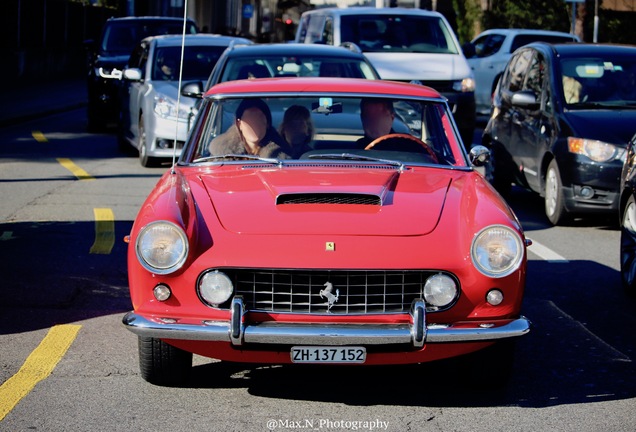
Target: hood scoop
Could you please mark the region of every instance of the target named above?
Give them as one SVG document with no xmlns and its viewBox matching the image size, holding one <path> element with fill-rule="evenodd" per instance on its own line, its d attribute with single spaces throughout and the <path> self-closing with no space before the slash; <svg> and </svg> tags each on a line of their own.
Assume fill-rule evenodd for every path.
<svg viewBox="0 0 636 432">
<path fill-rule="evenodd" d="M 276 200 L 276 205 L 311 204 L 334 204 L 357 205 L 381 206 L 382 202 L 380 197 L 376 195 L 370 194 L 344 193 L 292 193 L 278 196 Z"/>
</svg>

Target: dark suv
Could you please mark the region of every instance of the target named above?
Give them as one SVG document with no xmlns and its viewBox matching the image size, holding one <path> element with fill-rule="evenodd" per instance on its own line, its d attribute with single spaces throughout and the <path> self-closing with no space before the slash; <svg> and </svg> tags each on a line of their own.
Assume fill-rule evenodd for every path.
<svg viewBox="0 0 636 432">
<path fill-rule="evenodd" d="M 119 114 L 119 103 L 118 99 L 119 85 L 123 70 L 134 47 L 143 39 L 148 36 L 167 34 L 180 34 L 183 30 L 183 19 L 167 17 L 126 17 L 124 18 L 111 18 L 105 24 L 99 41 L 86 41 L 89 48 L 88 69 L 88 108 L 87 113 L 89 130 L 97 130 L 105 128 L 109 123 L 117 122 Z M 198 33 L 194 21 L 188 20 L 186 24 L 186 33 L 191 34 Z"/>
</svg>

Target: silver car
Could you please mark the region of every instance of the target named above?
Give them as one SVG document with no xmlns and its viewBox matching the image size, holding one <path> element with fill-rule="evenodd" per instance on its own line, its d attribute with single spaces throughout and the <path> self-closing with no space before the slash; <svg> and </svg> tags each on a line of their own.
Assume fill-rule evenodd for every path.
<svg viewBox="0 0 636 432">
<path fill-rule="evenodd" d="M 123 73 L 124 82 L 122 100 L 119 143 L 123 150 L 131 145 L 138 150 L 141 164 L 146 167 L 155 165 L 160 158 L 178 157 L 185 141 L 192 121 L 196 113 L 197 98 L 179 96 L 179 70 L 181 55 L 182 36 L 155 36 L 144 39 L 133 51 L 128 64 Z M 194 82 L 201 84 L 206 81 L 219 58 L 225 49 L 232 44 L 252 44 L 248 39 L 207 34 L 185 35 L 182 81 L 182 87 Z"/>
<path fill-rule="evenodd" d="M 475 98 L 477 113 L 489 116 L 492 103 L 492 97 L 497 83 L 508 61 L 515 50 L 520 47 L 536 41 L 542 41 L 550 43 L 581 42 L 577 36 L 563 32 L 527 29 L 490 29 L 481 33 L 471 42 L 463 46 L 464 52 L 475 77 Z"/>
</svg>

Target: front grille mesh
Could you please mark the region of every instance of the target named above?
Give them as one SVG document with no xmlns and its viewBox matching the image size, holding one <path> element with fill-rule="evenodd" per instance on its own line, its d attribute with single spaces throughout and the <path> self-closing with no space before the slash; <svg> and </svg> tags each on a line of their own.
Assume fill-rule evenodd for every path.
<svg viewBox="0 0 636 432">
<path fill-rule="evenodd" d="M 219 269 L 231 278 L 235 287 L 235 293 L 242 296 L 247 310 L 271 312 L 308 313 L 320 314 L 324 313 L 341 314 L 408 313 L 413 300 L 423 298 L 422 290 L 427 277 L 440 272 L 428 271 L 403 271 L 399 270 L 379 271 L 326 271 L 292 270 L 228 269 Z M 329 296 L 338 296 L 329 308 Z M 331 293 L 327 294 L 327 282 L 333 286 Z"/>
</svg>

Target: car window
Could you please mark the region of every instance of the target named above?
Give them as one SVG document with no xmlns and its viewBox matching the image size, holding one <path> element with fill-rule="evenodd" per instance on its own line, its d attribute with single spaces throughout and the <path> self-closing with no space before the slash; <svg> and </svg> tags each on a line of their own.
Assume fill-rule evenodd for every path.
<svg viewBox="0 0 636 432">
<path fill-rule="evenodd" d="M 147 20 L 141 21 L 131 21 L 125 20 L 107 23 L 104 30 L 101 45 L 101 51 L 113 54 L 118 53 L 129 55 L 136 44 L 146 37 L 151 36 L 167 34 L 180 34 L 183 30 L 183 24 L 175 19 L 168 22 Z M 197 33 L 196 26 L 188 20 L 187 24 L 186 33 L 193 34 Z"/>
<path fill-rule="evenodd" d="M 331 17 L 327 17 L 325 22 L 322 40 L 324 43 L 330 45 L 334 45 L 333 19 Z"/>
<path fill-rule="evenodd" d="M 569 58 L 563 58 L 560 63 L 563 76 L 564 99 L 567 104 L 585 106 L 589 103 L 597 103 L 609 106 L 613 105 L 622 106 L 629 105 L 633 107 L 636 103 L 636 61 L 635 57 L 607 55 L 603 57 Z"/>
<path fill-rule="evenodd" d="M 322 39 L 323 35 L 323 31 L 325 23 L 325 17 L 321 15 L 308 15 L 306 23 L 303 27 L 303 31 L 305 31 L 305 35 L 301 34 L 301 41 L 308 43 L 320 43 L 324 41 Z"/>
<path fill-rule="evenodd" d="M 194 46 L 190 45 L 185 47 L 184 51 L 182 80 L 206 80 L 226 47 L 224 46 Z M 158 47 L 155 52 L 152 74 L 152 80 L 163 80 L 174 81 L 179 79 L 179 69 L 181 54 L 181 47 L 177 46 L 169 47 Z"/>
<path fill-rule="evenodd" d="M 512 58 L 506 70 L 503 82 L 503 88 L 508 90 L 511 92 L 516 92 L 522 90 L 526 73 L 532 59 L 532 50 L 524 50 Z"/>
<path fill-rule="evenodd" d="M 143 70 L 143 64 L 145 64 L 145 60 L 147 57 L 147 44 L 141 44 L 136 47 L 132 53 L 128 63 L 128 67 L 133 68 L 138 68 Z"/>
<path fill-rule="evenodd" d="M 568 36 L 564 35 L 563 36 L 555 35 L 527 34 L 521 34 L 516 36 L 513 40 L 511 45 L 510 52 L 513 52 L 517 49 L 528 44 L 533 42 L 537 42 L 541 41 L 551 43 L 556 43 L 575 42 L 576 38 L 572 36 Z"/>
<path fill-rule="evenodd" d="M 534 92 L 538 99 L 541 96 L 545 73 L 545 62 L 538 53 L 534 53 L 529 63 L 523 88 L 523 90 L 528 90 Z"/>
<path fill-rule="evenodd" d="M 491 56 L 497 53 L 500 49 L 505 39 L 505 36 L 500 34 L 491 34 L 480 37 L 476 40 L 474 44 L 475 45 L 476 57 L 480 58 L 487 57 Z"/>
<path fill-rule="evenodd" d="M 342 42 L 352 42 L 359 46 L 364 52 L 412 52 L 457 54 L 459 50 L 452 38 L 451 31 L 446 25 L 444 21 L 438 17 L 419 16 L 415 15 L 375 14 L 371 15 L 347 15 L 341 17 Z"/>
<path fill-rule="evenodd" d="M 231 81 L 241 79 L 277 77 L 338 77 L 376 79 L 375 75 L 372 69 L 363 58 L 330 57 L 322 56 L 302 56 L 269 55 L 256 57 L 238 57 L 228 59 L 221 76 L 220 82 Z"/>
<path fill-rule="evenodd" d="M 271 112 L 271 126 L 278 130 L 282 122 L 286 111 L 292 106 L 299 107 L 309 113 L 313 127 L 313 134 L 306 150 L 299 158 L 320 158 L 321 154 L 337 154 L 352 152 L 358 156 L 388 158 L 408 163 L 435 163 L 448 166 L 458 164 L 459 155 L 453 148 L 449 139 L 453 139 L 457 146 L 457 138 L 453 136 L 450 116 L 445 105 L 439 102 L 404 99 L 392 99 L 395 115 L 391 133 L 403 134 L 394 141 L 388 140 L 370 150 L 365 150 L 358 141 L 365 135 L 360 116 L 361 99 L 358 97 L 326 96 L 280 97 L 261 98 Z M 187 145 L 188 149 L 183 153 L 191 155 L 184 163 L 189 163 L 212 156 L 222 156 L 215 153 L 215 146 L 220 140 L 239 139 L 235 131 L 235 114 L 243 98 L 226 98 L 225 99 L 205 101 L 212 106 L 201 110 L 211 112 L 204 124 L 195 125 L 194 130 L 202 133 L 193 133 Z M 205 116 L 200 115 L 197 120 L 201 122 Z"/>
</svg>

